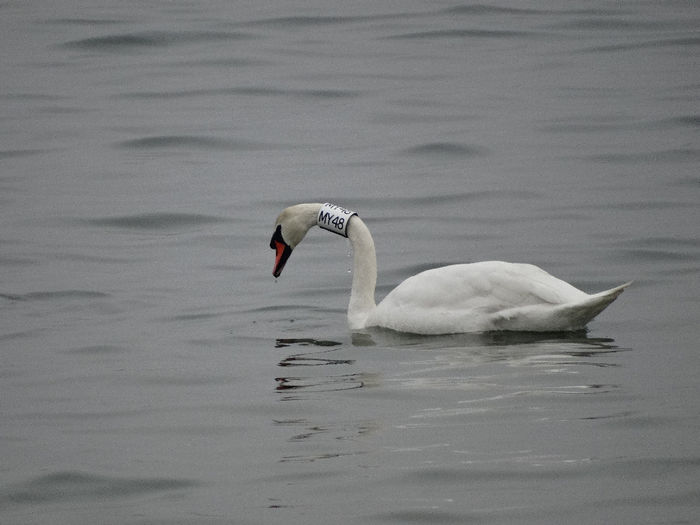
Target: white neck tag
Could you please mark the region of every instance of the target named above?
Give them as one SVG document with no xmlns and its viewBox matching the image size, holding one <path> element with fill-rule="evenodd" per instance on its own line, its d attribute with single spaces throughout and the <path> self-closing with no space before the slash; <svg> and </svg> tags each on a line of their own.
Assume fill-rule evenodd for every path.
<svg viewBox="0 0 700 525">
<path fill-rule="evenodd" d="M 317 220 L 317 225 L 322 228 L 347 238 L 347 230 L 348 224 L 352 216 L 356 215 L 358 213 L 330 203 L 324 203 L 319 212 Z"/>
</svg>

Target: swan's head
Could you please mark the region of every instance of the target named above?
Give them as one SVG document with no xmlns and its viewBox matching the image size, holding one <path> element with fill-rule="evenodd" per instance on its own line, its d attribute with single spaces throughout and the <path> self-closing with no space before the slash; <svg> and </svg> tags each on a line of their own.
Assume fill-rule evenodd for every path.
<svg viewBox="0 0 700 525">
<path fill-rule="evenodd" d="M 309 229 L 316 224 L 318 214 L 322 204 L 299 204 L 287 208 L 280 214 L 276 221 L 275 230 L 271 238 L 270 247 L 276 251 L 276 255 L 273 273 L 274 277 L 279 277 L 294 248 L 301 242 Z"/>
</svg>

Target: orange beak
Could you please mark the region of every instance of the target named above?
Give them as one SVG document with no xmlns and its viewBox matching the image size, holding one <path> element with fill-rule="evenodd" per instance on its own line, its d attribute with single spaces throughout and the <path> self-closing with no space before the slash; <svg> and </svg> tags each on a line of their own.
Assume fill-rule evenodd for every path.
<svg viewBox="0 0 700 525">
<path fill-rule="evenodd" d="M 274 277 L 279 277 L 287 261 L 291 254 L 292 249 L 284 240 L 281 233 L 281 227 L 279 224 L 276 230 L 272 237 L 270 244 L 270 247 L 276 251 L 275 263 L 272 272 Z"/>
</svg>

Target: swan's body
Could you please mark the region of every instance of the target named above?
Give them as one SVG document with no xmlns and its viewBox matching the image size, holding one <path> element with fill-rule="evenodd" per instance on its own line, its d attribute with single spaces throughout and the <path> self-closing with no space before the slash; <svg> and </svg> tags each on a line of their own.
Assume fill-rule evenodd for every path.
<svg viewBox="0 0 700 525">
<path fill-rule="evenodd" d="M 348 314 L 349 327 L 354 330 L 372 327 L 382 327 L 398 331 L 422 334 L 444 334 L 501 330 L 520 331 L 568 331 L 581 329 L 615 299 L 629 283 L 596 294 L 590 295 L 532 265 L 492 261 L 447 266 L 425 271 L 407 279 L 389 293 L 378 306 L 374 299 L 377 271 L 374 243 L 368 228 L 357 215 L 345 215 L 344 232 L 338 232 L 347 236 L 353 246 L 353 279 Z M 319 212 L 328 209 L 319 204 L 299 204 L 285 209 L 278 218 L 270 246 L 278 251 L 273 275 L 279 276 L 291 252 L 301 241 L 309 229 L 319 223 Z"/>
</svg>

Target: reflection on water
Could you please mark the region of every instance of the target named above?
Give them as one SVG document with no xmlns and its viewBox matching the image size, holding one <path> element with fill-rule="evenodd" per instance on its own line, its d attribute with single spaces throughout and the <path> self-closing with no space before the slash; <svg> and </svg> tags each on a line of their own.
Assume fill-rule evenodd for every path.
<svg viewBox="0 0 700 525">
<path fill-rule="evenodd" d="M 318 340 L 310 338 L 282 338 L 276 340 L 275 348 L 282 348 L 295 345 L 302 346 L 311 346 L 328 347 L 341 345 L 343 343 L 334 341 Z"/>
<path fill-rule="evenodd" d="M 342 374 L 322 377 L 278 377 L 274 379 L 278 382 L 277 390 L 281 392 L 290 390 L 295 391 L 301 390 L 315 392 L 327 392 L 361 388 L 365 386 L 365 382 L 360 374 Z M 286 396 L 284 400 L 298 399 L 298 398 Z"/>
<path fill-rule="evenodd" d="M 276 391 L 281 394 L 280 401 L 291 402 L 303 402 L 299 407 L 305 407 L 308 402 L 318 402 L 324 404 L 340 392 L 360 389 L 379 384 L 379 374 L 363 371 L 357 371 L 356 360 L 331 357 L 334 353 L 343 351 L 343 343 L 329 340 L 319 340 L 311 338 L 285 338 L 276 340 L 275 348 L 295 351 L 305 347 L 307 351 L 288 354 L 277 365 L 286 368 L 298 367 L 307 371 L 307 375 L 276 377 Z M 310 417 L 274 420 L 274 425 L 292 428 L 294 433 L 285 440 L 296 445 L 293 450 L 285 453 L 279 458 L 279 463 L 313 463 L 320 460 L 331 460 L 366 454 L 361 438 L 379 427 L 378 421 L 364 417 L 359 420 L 351 419 L 339 419 L 332 413 L 323 415 L 324 410 L 319 407 L 319 411 Z"/>
<path fill-rule="evenodd" d="M 611 338 L 588 338 L 585 332 L 567 333 L 521 333 L 517 332 L 428 336 L 405 334 L 382 329 L 353 335 L 351 340 L 353 347 L 376 346 L 399 349 L 402 364 L 408 371 L 395 370 L 384 380 L 397 381 L 417 387 L 426 385 L 445 386 L 445 378 L 419 379 L 415 378 L 424 374 L 434 375 L 440 371 L 450 372 L 449 383 L 467 384 L 471 377 L 468 372 L 461 378 L 458 371 L 476 368 L 489 363 L 507 362 L 510 367 L 538 367 L 559 372 L 581 366 L 606 367 L 620 366 L 610 358 L 621 351 Z M 354 389 L 377 384 L 378 374 L 365 371 L 336 373 L 356 364 L 356 359 L 333 355 L 346 351 L 341 342 L 308 338 L 281 338 L 276 340 L 275 348 L 288 350 L 303 347 L 310 350 L 286 354 L 277 365 L 284 368 L 304 367 L 323 367 L 311 375 L 288 375 L 275 378 L 277 391 L 286 393 L 339 391 Z M 357 337 L 361 335 L 360 345 L 356 344 Z M 297 399 L 285 396 L 284 400 Z M 411 349 L 418 352 L 410 355 Z M 601 388 L 594 385 L 589 388 Z"/>
<path fill-rule="evenodd" d="M 276 425 L 292 429 L 295 433 L 287 438 L 288 443 L 297 445 L 297 452 L 301 446 L 304 453 L 290 453 L 283 456 L 279 459 L 279 463 L 300 462 L 311 463 L 320 460 L 330 460 L 336 458 L 366 454 L 368 450 L 358 449 L 357 444 L 359 439 L 377 429 L 377 422 L 366 420 L 354 422 L 327 421 L 322 423 L 314 423 L 306 419 L 296 420 L 275 420 Z"/>
<path fill-rule="evenodd" d="M 565 451 L 549 447 L 554 436 L 577 443 L 575 424 L 602 422 L 622 424 L 640 416 L 631 410 L 621 410 L 617 401 L 625 398 L 620 385 L 607 372 L 622 366 L 619 347 L 612 338 L 588 337 L 586 333 L 502 333 L 419 336 L 372 329 L 341 340 L 304 337 L 276 339 L 275 348 L 284 352 L 278 366 L 306 373 L 276 378 L 279 400 L 301 417 L 274 418 L 274 425 L 286 432 L 277 463 L 285 468 L 307 466 L 288 478 L 290 484 L 304 484 L 305 476 L 319 476 L 320 491 L 324 475 L 331 480 L 348 465 L 360 480 L 369 472 L 380 479 L 368 485 L 388 497 L 377 485 L 388 483 L 403 495 L 405 511 L 374 516 L 399 523 L 409 516 L 431 523 L 438 509 L 448 522 L 462 522 L 465 512 L 449 512 L 467 493 L 497 491 L 505 484 L 534 483 L 540 487 L 566 480 L 577 485 L 596 475 L 597 454 L 586 441 Z M 336 406 L 363 406 L 356 416 L 339 417 Z M 533 435 L 525 445 L 511 428 L 520 428 Z M 500 443 L 499 454 L 483 453 L 484 443 Z M 493 502 L 482 518 L 497 510 L 503 516 L 500 504 Z M 278 506 L 295 500 L 290 496 L 279 498 Z M 425 493 L 425 487 L 439 487 L 438 491 Z"/>
<path fill-rule="evenodd" d="M 526 332 L 508 331 L 452 334 L 429 336 L 398 332 L 391 330 L 379 328 L 372 328 L 367 331 L 357 335 L 362 344 L 370 340 L 372 345 L 380 344 L 386 346 L 412 346 L 417 345 L 430 348 L 453 348 L 457 347 L 470 348 L 489 346 L 511 346 L 544 343 L 564 342 L 573 344 L 590 345 L 599 348 L 614 347 L 612 339 L 587 337 L 587 330 L 560 332 Z"/>
<path fill-rule="evenodd" d="M 364 387 L 369 382 L 374 380 L 371 374 L 360 373 L 337 374 L 306 376 L 292 376 L 276 377 L 276 391 L 296 394 L 300 392 L 328 392 L 355 389 Z M 343 343 L 326 340 L 318 340 L 310 338 L 285 338 L 276 340 L 275 348 L 314 347 L 326 348 L 324 350 L 295 353 L 284 357 L 277 365 L 281 367 L 307 367 L 352 365 L 356 360 L 329 357 L 329 354 L 342 350 L 342 348 L 328 348 L 326 347 L 339 347 Z M 295 396 L 287 395 L 282 399 L 289 400 L 299 399 Z"/>
</svg>

